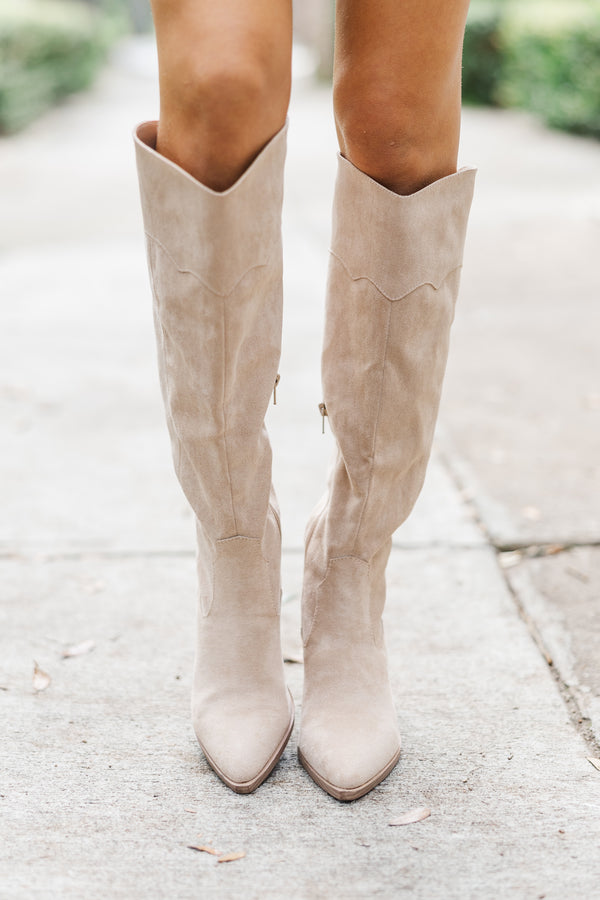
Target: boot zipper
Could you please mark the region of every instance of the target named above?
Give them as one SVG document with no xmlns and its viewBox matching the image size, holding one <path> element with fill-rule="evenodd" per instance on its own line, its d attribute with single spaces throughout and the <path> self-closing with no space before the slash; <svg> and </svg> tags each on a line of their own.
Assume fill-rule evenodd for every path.
<svg viewBox="0 0 600 900">
<path fill-rule="evenodd" d="M 322 434 L 326 433 L 325 432 L 325 417 L 328 416 L 326 405 L 324 402 L 320 403 L 318 408 L 322 418 Z"/>
</svg>

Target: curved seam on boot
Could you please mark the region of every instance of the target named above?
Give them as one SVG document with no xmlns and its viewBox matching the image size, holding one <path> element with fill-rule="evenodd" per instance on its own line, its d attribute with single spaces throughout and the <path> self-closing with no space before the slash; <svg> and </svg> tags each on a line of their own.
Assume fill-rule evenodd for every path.
<svg viewBox="0 0 600 900">
<path fill-rule="evenodd" d="M 223 441 L 225 460 L 227 469 L 228 481 L 234 530 L 237 534 L 238 529 L 233 494 L 233 487 L 230 468 L 227 436 L 228 432 L 227 427 L 226 399 L 227 387 L 227 353 L 228 349 L 227 336 L 227 302 L 223 302 L 222 307 L 223 345 L 223 382 L 222 409 L 224 428 Z"/>
<path fill-rule="evenodd" d="M 210 614 L 212 610 L 214 602 L 215 587 L 216 569 L 216 559 L 214 554 L 212 554 L 211 565 L 212 572 L 211 583 L 211 590 L 207 609 L 205 613 L 203 611 L 203 618 L 207 618 Z"/>
<path fill-rule="evenodd" d="M 264 262 L 257 263 L 245 269 L 243 273 L 239 276 L 233 285 L 224 291 L 217 290 L 209 284 L 194 270 L 187 268 L 181 268 L 172 254 L 159 239 L 153 236 L 150 232 L 146 231 L 145 233 L 149 240 L 157 245 L 169 259 L 179 273 L 189 275 L 195 279 L 206 289 L 217 296 L 224 298 L 228 297 L 238 286 L 243 279 L 253 270 L 267 267 L 271 261 L 271 254 L 269 254 Z"/>
<path fill-rule="evenodd" d="M 311 592 L 310 596 L 315 596 L 315 600 L 308 634 L 305 640 L 303 637 L 303 647 L 307 647 L 313 632 L 318 612 L 320 606 L 318 597 L 320 590 L 329 576 L 332 562 L 347 559 L 353 559 L 367 566 L 367 577 L 370 573 L 370 562 L 352 554 L 345 555 L 328 558 L 327 568 L 322 579 Z M 373 625 L 371 617 L 369 612 L 369 628 L 373 642 L 377 645 L 373 630 Z"/>
<path fill-rule="evenodd" d="M 239 534 L 219 539 L 215 543 L 215 545 L 225 544 L 226 543 L 236 541 L 246 541 L 256 543 L 258 544 L 261 558 L 269 570 L 273 568 L 270 562 L 263 553 L 262 546 L 262 539 Z M 280 612 L 280 604 L 270 588 L 270 578 L 267 579 L 269 586 L 269 595 L 274 613 L 277 617 Z"/>
<path fill-rule="evenodd" d="M 268 570 L 273 569 L 271 564 L 262 551 L 262 542 L 261 538 L 252 537 L 244 535 L 233 535 L 226 538 L 222 538 L 215 541 L 215 546 L 235 541 L 246 541 L 258 544 L 260 549 L 260 555 Z M 269 585 L 269 596 L 273 612 L 277 618 L 280 614 L 280 606 L 270 587 L 271 579 L 267 576 L 267 581 Z M 207 616 L 212 609 L 214 597 L 215 569 L 215 558 L 213 558 L 212 563 L 213 577 L 212 581 L 213 593 L 208 611 L 205 615 Z"/>
<path fill-rule="evenodd" d="M 158 323 L 160 327 L 160 333 L 161 355 L 163 359 L 166 359 L 165 345 L 166 331 L 161 317 L 159 313 L 159 303 L 154 281 L 154 273 L 152 267 L 150 267 L 150 274 L 151 288 L 153 296 Z M 182 441 L 175 424 L 175 420 L 170 405 L 167 406 L 166 411 L 167 424 L 170 424 L 170 428 L 177 439 L 177 460 L 174 459 L 176 469 L 180 466 L 183 448 Z M 165 366 L 165 378 L 170 384 L 166 364 Z"/>
<path fill-rule="evenodd" d="M 368 484 L 352 543 L 353 550 L 355 551 L 359 533 L 372 484 L 375 461 L 376 448 L 378 428 L 381 411 L 385 377 L 385 371 L 391 325 L 391 320 L 393 308 L 390 302 L 386 327 L 385 346 L 381 370 L 381 383 L 374 428 L 373 440 L 371 448 L 371 458 Z"/>
<path fill-rule="evenodd" d="M 354 275 L 342 257 L 337 254 L 333 249 L 330 249 L 330 253 L 342 266 L 350 278 L 354 281 L 366 280 L 377 289 L 379 293 L 392 303 L 404 299 L 415 291 L 424 286 L 431 286 L 436 292 L 441 288 L 450 275 L 463 267 L 462 263 L 455 266 L 446 273 L 437 283 L 425 280 L 411 288 L 403 294 L 398 296 L 390 296 L 374 279 L 367 275 Z"/>
<path fill-rule="evenodd" d="M 277 527 L 280 539 L 282 537 L 282 533 L 280 516 L 274 505 L 270 501 L 267 509 L 271 511 Z M 268 512 L 267 515 L 268 518 Z"/>
<path fill-rule="evenodd" d="M 171 404 L 166 404 L 166 418 L 171 424 L 172 429 L 177 441 L 177 449 L 178 453 L 176 461 L 174 458 L 175 468 L 178 469 L 181 464 L 181 460 L 184 455 L 191 468 L 195 473 L 195 468 L 193 460 L 186 446 L 185 442 L 182 438 L 177 427 L 175 419 L 172 413 Z M 167 335 L 162 319 L 158 313 L 158 319 L 161 331 L 161 342 L 163 350 L 163 358 L 166 359 L 166 354 L 164 351 L 164 340 Z M 165 364 L 165 378 L 171 387 L 171 383 L 168 372 L 167 366 Z M 151 277 L 153 282 L 153 274 L 151 270 Z M 160 306 L 157 299 L 157 308 Z M 197 510 L 194 510 L 195 515 Z M 152 285 L 154 292 L 154 285 Z"/>
</svg>

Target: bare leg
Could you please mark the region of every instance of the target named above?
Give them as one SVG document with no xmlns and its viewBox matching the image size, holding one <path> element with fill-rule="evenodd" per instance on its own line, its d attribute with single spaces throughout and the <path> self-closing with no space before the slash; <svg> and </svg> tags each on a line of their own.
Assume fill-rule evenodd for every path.
<svg viewBox="0 0 600 900">
<path fill-rule="evenodd" d="M 396 193 L 409 194 L 456 170 L 459 137 L 462 42 L 469 0 L 376 0 L 366 3 L 361 0 L 337 0 L 334 101 L 337 130 L 342 154 L 361 170 Z"/>
<path fill-rule="evenodd" d="M 220 191 L 232 185 L 267 142 L 284 124 L 288 108 L 291 80 L 292 0 L 226 0 L 216 3 L 205 0 L 151 0 L 157 37 L 161 104 L 157 148 L 160 153 L 175 162 L 208 187 Z"/>
</svg>

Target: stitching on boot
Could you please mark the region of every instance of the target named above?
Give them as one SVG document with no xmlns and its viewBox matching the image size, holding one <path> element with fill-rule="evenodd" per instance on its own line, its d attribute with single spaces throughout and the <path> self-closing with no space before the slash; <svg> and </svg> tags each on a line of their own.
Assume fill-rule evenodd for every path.
<svg viewBox="0 0 600 900">
<path fill-rule="evenodd" d="M 178 454 L 178 458 L 174 460 L 176 469 L 180 464 L 184 455 L 192 471 L 195 472 L 194 464 L 191 456 L 187 449 L 186 444 L 182 439 L 176 426 L 176 423 L 172 413 L 170 405 L 168 405 L 166 414 L 177 440 Z M 154 286 L 154 274 L 151 267 L 151 277 L 152 291 L 155 298 L 157 312 L 157 316 L 161 332 L 162 358 L 166 360 L 167 355 L 164 351 L 165 345 L 165 341 L 169 341 L 168 334 L 165 328 L 160 313 L 160 302 Z M 169 374 L 168 367 L 165 362 L 165 377 L 168 383 L 171 387 L 171 380 Z M 228 476 L 229 476 L 229 468 L 225 438 L 224 437 L 225 453 L 227 462 Z M 237 524 L 235 520 L 235 513 L 232 500 L 232 514 L 234 522 L 234 527 L 237 528 Z M 231 486 L 231 479 L 229 478 L 230 488 Z"/>
<path fill-rule="evenodd" d="M 161 355 L 163 360 L 166 360 L 165 346 L 167 335 L 165 328 L 159 313 L 159 303 L 154 281 L 154 273 L 152 267 L 150 267 L 150 274 L 151 288 L 155 304 L 157 320 L 160 328 Z M 177 440 L 177 457 L 174 461 L 176 469 L 180 466 L 183 449 L 182 441 L 175 425 L 175 422 L 170 405 L 166 410 L 166 416 L 171 429 Z M 171 381 L 166 364 L 164 366 L 165 377 L 171 387 Z"/>
<path fill-rule="evenodd" d="M 185 457 L 192 471 L 195 471 L 192 458 L 186 447 L 186 443 L 182 439 L 179 433 L 170 405 L 168 405 L 166 412 L 166 416 L 171 425 L 172 431 L 176 438 L 177 452 L 177 458 L 173 457 L 176 470 L 180 467 L 182 458 Z M 166 353 L 164 352 L 165 340 L 168 340 L 168 335 L 159 313 L 158 320 L 160 327 L 161 335 L 162 353 L 163 359 L 166 359 Z M 165 377 L 170 387 L 171 385 L 171 380 L 169 376 L 168 368 L 165 363 Z M 151 272 L 152 290 L 156 298 L 153 280 L 153 273 Z M 157 311 L 159 306 L 157 299 Z"/>
<path fill-rule="evenodd" d="M 353 550 L 355 550 L 363 518 L 372 484 L 376 450 L 378 428 L 382 405 L 382 401 L 385 377 L 385 371 L 391 326 L 392 308 L 391 303 L 388 310 L 388 317 L 386 326 L 385 341 L 385 346 L 381 370 L 381 382 L 374 428 L 373 440 L 371 448 L 369 479 L 364 499 L 352 543 Z"/>
<path fill-rule="evenodd" d="M 206 611 L 202 608 L 202 613 L 204 618 L 208 617 L 212 609 L 214 601 L 215 577 L 216 577 L 215 564 L 215 557 L 213 556 L 211 563 L 212 576 L 211 577 L 211 588 L 207 606 Z M 202 598 L 200 601 L 202 607 Z"/>
<path fill-rule="evenodd" d="M 260 551 L 260 556 L 270 573 L 273 567 L 270 562 L 264 555 L 262 551 L 262 538 L 251 537 L 244 535 L 233 535 L 226 538 L 219 539 L 215 543 L 216 546 L 230 542 L 239 541 L 245 541 L 258 544 Z M 267 581 L 269 585 L 269 595 L 274 614 L 279 615 L 280 609 L 280 601 L 273 594 L 271 587 L 271 579 L 267 573 Z M 214 560 L 213 562 L 213 575 L 214 573 Z"/>
<path fill-rule="evenodd" d="M 158 246 L 168 258 L 179 273 L 189 275 L 195 279 L 206 289 L 217 296 L 224 297 L 228 297 L 238 286 L 243 279 L 253 270 L 266 267 L 271 263 L 270 253 L 264 262 L 258 263 L 248 267 L 228 290 L 224 292 L 217 290 L 206 282 L 198 273 L 191 269 L 187 268 L 181 268 L 178 263 L 170 252 L 160 240 L 153 236 L 150 232 L 146 231 L 145 233 L 148 239 Z"/>
<path fill-rule="evenodd" d="M 233 486 L 231 476 L 227 438 L 227 420 L 225 399 L 227 391 L 227 367 L 226 363 L 227 357 L 227 303 L 222 303 L 222 329 L 223 351 L 223 392 L 221 400 L 224 427 L 223 440 L 224 452 L 227 471 L 232 514 L 234 527 L 236 533 L 238 529 L 233 494 Z"/>
<path fill-rule="evenodd" d="M 303 645 L 305 648 L 308 644 L 314 628 L 320 606 L 318 597 L 321 589 L 329 576 L 332 566 L 334 562 L 346 559 L 351 559 L 367 566 L 367 580 L 370 573 L 370 562 L 351 554 L 329 558 L 324 577 L 311 592 L 309 596 L 314 598 L 313 611 L 307 636 L 303 639 Z M 369 615 L 369 627 L 372 639 L 375 641 L 373 631 L 373 627 L 370 614 Z"/>
<path fill-rule="evenodd" d="M 391 302 L 396 302 L 404 299 L 415 291 L 424 286 L 431 286 L 436 292 L 440 289 L 451 274 L 462 268 L 462 263 L 449 270 L 440 280 L 437 284 L 432 281 L 423 281 L 411 288 L 403 294 L 399 296 L 390 296 L 374 279 L 367 275 L 354 275 L 345 262 L 333 249 L 330 249 L 330 253 L 342 266 L 350 278 L 354 281 L 366 280 L 377 289 L 381 295 Z"/>
<path fill-rule="evenodd" d="M 282 533 L 280 516 L 278 512 L 270 501 L 268 508 L 271 512 L 277 526 L 278 532 L 281 539 Z"/>
</svg>

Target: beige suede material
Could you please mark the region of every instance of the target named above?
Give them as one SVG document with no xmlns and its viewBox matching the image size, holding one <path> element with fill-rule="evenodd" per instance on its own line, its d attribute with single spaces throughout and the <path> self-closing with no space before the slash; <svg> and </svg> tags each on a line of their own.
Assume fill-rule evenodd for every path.
<svg viewBox="0 0 600 900">
<path fill-rule="evenodd" d="M 214 540 L 238 534 L 261 538 L 267 511 L 271 479 L 271 449 L 263 422 L 277 373 L 281 343 L 282 293 L 281 214 L 286 128 L 277 134 L 233 187 L 219 195 L 155 152 L 156 123 L 146 123 L 137 129 L 136 153 L 150 273 L 152 281 L 160 379 L 178 477 L 195 514 Z"/>
<path fill-rule="evenodd" d="M 197 650 L 192 701 L 193 726 L 211 765 L 231 788 L 245 792 L 253 789 L 265 778 L 285 746 L 293 723 L 293 705 L 285 686 L 279 627 L 281 538 L 276 498 L 271 483 L 271 450 L 264 422 L 278 367 L 281 343 L 282 292 L 281 210 L 287 125 L 267 145 L 234 186 L 222 193 L 212 191 L 156 152 L 156 122 L 141 124 L 134 135 L 153 299 L 160 380 L 177 476 L 197 518 L 199 598 Z"/>
<path fill-rule="evenodd" d="M 327 497 L 317 508 L 307 530 L 305 573 L 303 593 L 303 634 L 305 645 L 305 684 L 300 751 L 303 758 L 325 783 L 341 789 L 333 795 L 348 800 L 373 786 L 375 776 L 398 755 L 400 743 L 387 675 L 381 621 L 385 598 L 385 571 L 391 536 L 411 512 L 423 483 L 437 417 L 476 170 L 467 167 L 407 197 L 389 192 L 340 156 L 335 196 L 322 368 L 324 399 L 337 446 Z"/>
</svg>

